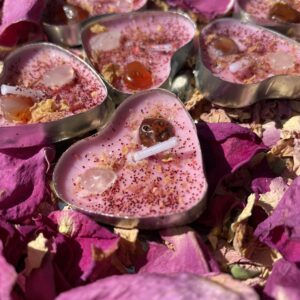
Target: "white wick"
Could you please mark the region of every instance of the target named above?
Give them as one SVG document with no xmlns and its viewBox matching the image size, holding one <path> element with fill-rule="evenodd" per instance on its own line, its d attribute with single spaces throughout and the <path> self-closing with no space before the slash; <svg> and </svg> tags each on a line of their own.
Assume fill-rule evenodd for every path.
<svg viewBox="0 0 300 300">
<path fill-rule="evenodd" d="M 132 158 L 134 162 L 136 162 L 144 159 L 162 152 L 165 151 L 169 150 L 177 146 L 178 142 L 178 138 L 177 137 L 173 137 L 163 142 L 161 142 L 152 146 L 136 152 L 132 154 Z"/>
<path fill-rule="evenodd" d="M 13 86 L 2 84 L 1 87 L 1 94 L 4 95 L 11 94 L 20 95 L 25 97 L 29 97 L 35 99 L 40 99 L 44 97 L 45 95 L 42 91 L 38 90 L 31 89 L 18 86 Z"/>
</svg>

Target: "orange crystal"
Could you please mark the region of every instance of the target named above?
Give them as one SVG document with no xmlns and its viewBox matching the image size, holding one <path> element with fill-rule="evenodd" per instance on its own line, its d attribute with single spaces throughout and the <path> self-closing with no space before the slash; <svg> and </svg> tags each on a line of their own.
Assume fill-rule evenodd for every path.
<svg viewBox="0 0 300 300">
<path fill-rule="evenodd" d="M 281 22 L 296 23 L 300 23 L 300 12 L 299 12 L 292 7 L 286 3 L 281 2 L 277 2 L 279 3 L 274 4 L 270 11 L 269 17 L 272 19 L 274 19 Z"/>
<path fill-rule="evenodd" d="M 78 23 L 85 19 L 89 18 L 89 13 L 85 10 L 80 7 L 69 4 L 63 0 L 51 0 L 50 2 L 49 0 L 45 9 L 44 20 L 48 23 L 58 25 L 65 25 L 69 24 Z"/>
<path fill-rule="evenodd" d="M 139 137 L 142 145 L 149 147 L 161 142 L 165 141 L 174 136 L 175 136 L 175 131 L 173 126 L 169 121 L 162 118 L 147 118 L 142 121 L 142 122 L 139 129 Z"/>
<path fill-rule="evenodd" d="M 124 73 L 123 78 L 124 82 L 128 89 L 135 90 L 142 90 L 151 88 L 152 84 L 153 84 L 152 75 L 150 71 L 141 63 L 137 61 L 135 61 L 126 65 L 124 69 Z"/>
<path fill-rule="evenodd" d="M 213 42 L 213 47 L 218 50 L 222 52 L 223 55 L 230 55 L 239 53 L 239 49 L 237 45 L 231 38 L 227 37 L 221 37 L 223 36 L 216 38 Z"/>
</svg>

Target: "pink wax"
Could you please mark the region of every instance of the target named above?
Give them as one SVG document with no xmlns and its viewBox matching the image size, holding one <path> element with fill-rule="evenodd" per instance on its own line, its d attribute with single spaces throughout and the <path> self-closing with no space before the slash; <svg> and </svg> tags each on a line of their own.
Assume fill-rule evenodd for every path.
<svg viewBox="0 0 300 300">
<path fill-rule="evenodd" d="M 236 20 L 221 20 L 221 21 L 213 23 L 204 29 L 200 38 L 202 59 L 206 67 L 214 74 L 222 79 L 230 82 L 248 84 L 260 82 L 275 75 L 300 75 L 300 48 L 298 44 L 282 37 L 274 33 L 250 24 L 246 24 Z M 232 40 L 238 48 L 238 53 L 228 54 L 220 53 L 223 52 L 215 48 L 214 43 L 221 37 L 228 38 Z"/>
<path fill-rule="evenodd" d="M 56 168 L 56 189 L 62 198 L 78 209 L 94 213 L 134 217 L 167 215 L 186 211 L 194 206 L 203 198 L 206 191 L 207 185 L 203 170 L 201 151 L 195 127 L 191 118 L 180 101 L 171 94 L 162 90 L 154 90 L 147 93 L 141 93 L 125 101 L 118 109 L 109 126 L 97 136 L 79 142 L 69 149 L 62 157 Z M 175 148 L 134 163 L 130 158 L 130 154 L 142 149 L 138 134 L 139 126 L 145 118 L 163 118 L 168 121 L 174 126 L 175 134 L 179 141 Z M 100 194 L 91 194 L 82 187 L 82 174 L 92 168 L 99 168 L 113 170 L 117 177 L 112 186 Z"/>
<path fill-rule="evenodd" d="M 18 59 L 4 67 L 4 83 L 10 85 L 23 87 L 41 91 L 46 95 L 40 100 L 53 99 L 58 106 L 62 102 L 68 106 L 68 109 L 52 114 L 47 117 L 47 121 L 54 121 L 62 118 L 80 113 L 90 109 L 101 103 L 105 100 L 107 93 L 106 88 L 96 75 L 86 66 L 80 61 L 59 49 L 48 47 L 41 48 L 27 51 L 19 54 Z M 42 78 L 48 72 L 62 65 L 67 65 L 73 68 L 75 75 L 75 81 L 57 89 L 48 87 L 43 84 Z M 0 110 L 0 126 L 12 126 L 17 124 L 5 119 Z"/>
<path fill-rule="evenodd" d="M 97 24 L 91 26 L 88 34 L 83 38 L 83 42 L 86 46 L 88 55 L 93 64 L 100 74 L 118 90 L 127 93 L 132 93 L 137 91 L 129 88 L 124 81 L 124 77 L 126 77 L 126 65 L 137 61 L 142 64 L 152 74 L 152 83 L 149 89 L 161 86 L 167 79 L 170 73 L 170 61 L 174 53 L 193 39 L 195 32 L 195 26 L 189 19 L 179 14 L 156 12 L 150 12 L 122 16 L 115 18 L 109 18 L 99 21 L 97 29 Z"/>
</svg>

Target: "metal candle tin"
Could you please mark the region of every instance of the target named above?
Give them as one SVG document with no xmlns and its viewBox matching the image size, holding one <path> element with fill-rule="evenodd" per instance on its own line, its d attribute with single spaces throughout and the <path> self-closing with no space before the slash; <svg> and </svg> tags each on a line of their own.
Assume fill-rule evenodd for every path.
<svg viewBox="0 0 300 300">
<path fill-rule="evenodd" d="M 175 226 L 180 226 L 192 222 L 198 218 L 205 208 L 206 202 L 207 183 L 204 184 L 203 197 L 198 200 L 192 207 L 183 212 L 160 216 L 144 216 L 140 217 L 122 216 L 91 211 L 79 207 L 69 202 L 64 195 L 63 188 L 59 183 L 63 181 L 61 175 L 65 169 L 66 171 L 67 165 L 72 162 L 69 158 L 73 155 L 77 156 L 76 149 L 88 142 L 88 140 L 81 140 L 70 147 L 62 156 L 56 165 L 53 175 L 53 179 L 54 187 L 57 197 L 61 199 L 72 208 L 82 212 L 92 217 L 98 221 L 107 224 L 118 227 L 131 229 L 130 228 L 150 229 L 150 230 Z M 117 122 L 118 118 L 117 112 L 130 101 L 137 97 L 142 97 L 151 94 L 159 93 L 162 95 L 171 95 L 178 99 L 178 103 L 184 108 L 184 106 L 180 99 L 170 92 L 162 89 L 154 89 L 156 90 L 144 91 L 129 97 L 120 105 L 107 125 L 95 138 L 101 137 L 109 128 L 113 122 Z M 194 123 L 193 119 L 189 116 L 191 123 Z M 203 167 L 203 162 L 201 162 L 201 163 Z"/>
<path fill-rule="evenodd" d="M 57 25 L 46 23 L 48 22 L 43 22 L 43 27 L 50 41 L 57 44 L 60 44 L 67 47 L 71 47 L 80 46 L 81 44 L 81 31 L 84 26 L 88 23 L 96 18 L 97 18 L 97 14 L 96 16 L 91 16 L 88 18 L 80 22 L 72 24 L 61 25 Z M 147 2 L 145 0 L 145 4 L 140 8 L 137 10 L 142 10 L 146 8 Z M 106 16 L 111 14 L 104 14 L 100 16 Z"/>
<path fill-rule="evenodd" d="M 216 104 L 225 107 L 238 108 L 248 106 L 260 100 L 269 99 L 278 99 L 282 98 L 287 99 L 296 99 L 300 98 L 300 76 L 284 75 L 279 75 L 270 77 L 257 83 L 249 84 L 239 84 L 226 81 L 218 77 L 207 68 L 203 62 L 200 42 L 195 74 L 197 86 L 207 99 Z M 241 24 L 245 23 L 238 20 L 230 19 L 219 19 L 206 26 L 203 30 L 202 34 L 211 26 L 228 22 Z M 257 25 L 251 24 L 254 28 L 261 29 L 271 32 L 281 38 L 289 41 L 289 43 L 293 43 L 299 47 L 297 42 L 282 35 Z"/>
<path fill-rule="evenodd" d="M 107 97 L 103 102 L 91 109 L 84 112 L 55 121 L 42 123 L 28 124 L 5 127 L 0 127 L 0 149 L 20 147 L 26 147 L 49 144 L 68 139 L 82 134 L 105 125 L 114 108 L 112 101 Z M 28 44 L 13 51 L 4 61 L 4 65 L 0 80 L 0 84 L 6 83 L 6 80 L 10 66 L 14 66 L 18 61 L 21 56 L 37 50 L 47 48 L 59 50 L 73 59 L 79 61 L 86 68 L 98 78 L 99 82 L 103 85 L 103 89 L 106 89 L 104 84 L 93 68 L 92 68 L 85 62 L 67 50 L 59 46 L 49 43 L 36 43 L 34 44 Z"/>
<path fill-rule="evenodd" d="M 196 24 L 186 15 L 181 13 L 175 12 L 149 11 L 144 11 L 142 12 L 135 12 L 126 14 L 122 14 L 105 16 L 100 16 L 93 19 L 86 23 L 82 30 L 82 43 L 86 53 L 88 53 L 87 37 L 91 27 L 95 25 L 104 21 L 109 21 L 117 19 L 124 19 L 122 18 L 131 19 L 136 16 L 141 15 L 149 16 L 154 15 L 169 15 L 180 16 L 191 22 L 195 30 L 196 35 Z M 191 40 L 185 45 L 177 50 L 173 55 L 170 63 L 171 65 L 171 70 L 169 75 L 166 80 L 160 87 L 171 91 L 172 82 L 176 74 L 181 68 L 189 56 L 194 55 L 194 50 L 198 47 L 195 47 L 195 43 L 197 43 L 197 38 L 195 34 L 195 37 Z M 110 95 L 115 103 L 120 103 L 129 96 L 132 94 L 125 93 L 117 89 L 104 79 L 100 74 L 103 80 L 106 84 Z M 89 55 L 87 55 L 89 61 L 91 65 L 93 65 L 92 61 L 89 59 Z"/>
<path fill-rule="evenodd" d="M 298 42 L 300 39 L 300 24 L 294 23 L 288 23 L 278 22 L 270 20 L 265 20 L 267 21 L 263 22 L 247 12 L 243 9 L 243 4 L 247 2 L 249 0 L 236 0 L 235 5 L 234 16 L 239 19 L 245 22 L 249 22 L 254 23 L 258 25 L 263 26 L 281 33 L 289 37 L 297 40 Z"/>
</svg>

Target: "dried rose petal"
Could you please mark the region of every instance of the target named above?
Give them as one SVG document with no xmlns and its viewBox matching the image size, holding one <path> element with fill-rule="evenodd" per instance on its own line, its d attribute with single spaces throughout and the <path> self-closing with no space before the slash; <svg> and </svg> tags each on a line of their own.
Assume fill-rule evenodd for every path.
<svg viewBox="0 0 300 300">
<path fill-rule="evenodd" d="M 10 300 L 11 298 L 11 294 L 12 290 L 17 278 L 17 274 L 13 267 L 7 263 L 5 259 L 2 255 L 3 245 L 1 241 L 0 242 L 0 270 L 1 268 L 0 277 L 0 299 L 3 300 Z"/>
<path fill-rule="evenodd" d="M 267 281 L 266 285 L 264 289 L 264 294 L 273 299 L 284 299 L 295 300 L 300 299 L 300 291 L 299 287 L 300 269 L 296 264 L 288 262 L 283 259 L 281 259 L 274 264 L 272 272 Z"/>
<path fill-rule="evenodd" d="M 40 204 L 47 196 L 46 175 L 47 166 L 45 148 L 28 148 L 21 151 L 19 149 L 1 150 L 0 153 L 0 176 L 2 179 L 0 183 L 0 211 L 3 218 L 16 221 L 21 220 L 32 215 L 36 210 Z"/>
<path fill-rule="evenodd" d="M 218 273 L 219 269 L 218 266 L 197 233 L 188 227 L 183 227 L 181 228 L 173 228 L 161 231 L 161 238 L 165 241 L 165 245 L 152 242 L 150 244 L 149 250 L 147 254 L 147 262 L 139 271 L 139 273 L 184 273 L 186 272 L 198 275 L 206 274 L 213 271 Z"/>
<path fill-rule="evenodd" d="M 300 213 L 300 177 L 297 177 L 284 195 L 270 217 L 269 217 L 257 227 L 255 234 L 260 240 L 269 246 L 278 250 L 283 255 L 286 260 L 293 262 L 300 262 L 300 223 L 298 217 Z"/>
<path fill-rule="evenodd" d="M 0 44 L 6 46 L 14 46 L 17 42 L 22 41 L 26 41 L 26 37 L 28 38 L 30 34 L 34 33 L 36 34 L 40 32 L 39 22 L 41 17 L 42 11 L 44 4 L 44 0 L 4 0 L 3 4 L 2 13 L 2 20 L 0 28 Z"/>
<path fill-rule="evenodd" d="M 248 129 L 242 127 L 231 123 L 197 123 L 198 136 L 203 150 L 204 161 L 206 165 L 207 178 L 209 183 L 209 196 L 214 190 L 217 185 L 225 176 L 235 172 L 238 169 L 247 163 L 258 153 L 267 150 L 267 148 L 258 137 Z"/>
<path fill-rule="evenodd" d="M 269 191 L 265 193 L 260 195 L 258 200 L 257 205 L 261 206 L 266 212 L 266 213 L 270 214 L 278 204 L 278 203 L 288 188 L 288 186 L 282 177 L 277 177 L 273 179 L 270 181 Z"/>
<path fill-rule="evenodd" d="M 262 140 L 266 146 L 271 147 L 275 145 L 280 139 L 280 131 L 277 127 L 276 129 L 276 123 L 273 121 L 263 124 L 262 128 L 263 130 L 262 136 Z"/>
<path fill-rule="evenodd" d="M 35 218 L 33 224 L 25 226 L 20 226 L 19 230 L 28 244 L 28 257 L 25 263 L 25 269 L 23 273 L 25 284 L 25 293 L 31 300 L 30 295 L 40 295 L 44 291 L 40 287 L 47 284 L 50 290 L 53 284 L 57 293 L 103 277 L 119 273 L 114 267 L 112 263 L 112 257 L 118 247 L 119 237 L 99 225 L 88 217 L 75 211 L 67 210 L 65 211 L 54 211 L 47 217 L 42 217 Z M 34 248 L 40 250 L 39 257 L 33 257 Z M 37 280 L 42 283 L 38 285 L 33 284 Z"/>
<path fill-rule="evenodd" d="M 21 236 L 17 230 L 15 229 L 13 225 L 9 223 L 4 220 L 0 219 L 0 241 L 5 246 L 3 250 L 3 255 L 8 262 L 16 266 L 24 250 L 24 244 L 25 244 L 22 240 Z"/>
<path fill-rule="evenodd" d="M 223 279 L 214 278 L 211 280 L 190 274 L 173 274 L 169 275 L 159 274 L 141 274 L 133 275 L 113 276 L 96 282 L 85 287 L 81 287 L 62 294 L 56 300 L 86 300 L 99 299 L 112 300 L 116 299 L 121 300 L 138 300 L 144 297 L 148 299 L 181 300 L 179 299 L 200 300 L 208 299 L 213 300 L 225 299 L 230 300 L 257 300 L 258 297 L 254 290 L 248 287 L 243 284 L 233 280 L 228 284 Z M 223 285 L 224 281 L 227 285 Z M 233 281 L 235 284 L 233 287 Z"/>
<path fill-rule="evenodd" d="M 168 5 L 179 7 L 179 8 L 192 10 L 193 12 L 198 13 L 202 16 L 203 16 L 208 20 L 227 14 L 233 7 L 234 1 L 232 0 L 208 0 L 210 1 L 204 0 L 167 0 Z"/>
</svg>

